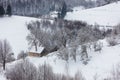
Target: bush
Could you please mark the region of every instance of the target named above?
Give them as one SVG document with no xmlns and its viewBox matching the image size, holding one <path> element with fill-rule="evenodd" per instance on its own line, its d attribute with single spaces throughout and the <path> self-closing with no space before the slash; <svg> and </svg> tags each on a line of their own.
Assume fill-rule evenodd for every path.
<svg viewBox="0 0 120 80">
<path fill-rule="evenodd" d="M 109 45 L 110 46 L 114 46 L 118 44 L 116 40 L 117 39 L 115 39 L 112 37 L 111 37 L 107 39 L 107 41 Z"/>
<path fill-rule="evenodd" d="M 28 55 L 26 52 L 22 51 L 18 54 L 17 59 L 25 59 Z"/>
<path fill-rule="evenodd" d="M 95 53 L 97 51 L 101 51 L 102 49 L 103 44 L 100 42 L 95 42 L 93 46 L 94 48 Z"/>
</svg>

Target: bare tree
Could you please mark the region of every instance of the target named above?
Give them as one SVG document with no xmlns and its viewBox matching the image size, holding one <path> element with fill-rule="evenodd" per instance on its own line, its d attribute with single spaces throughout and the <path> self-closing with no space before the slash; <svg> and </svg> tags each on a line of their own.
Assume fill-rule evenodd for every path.
<svg viewBox="0 0 120 80">
<path fill-rule="evenodd" d="M 85 80 L 85 79 L 82 74 L 78 71 L 75 75 L 74 80 Z"/>
<path fill-rule="evenodd" d="M 22 51 L 18 54 L 17 59 L 24 59 L 28 56 L 27 52 Z"/>
<path fill-rule="evenodd" d="M 45 64 L 41 66 L 42 65 L 39 66 L 38 73 L 38 80 L 54 80 L 54 74 L 51 66 L 50 65 L 45 63 Z"/>
<path fill-rule="evenodd" d="M 7 79 L 12 80 L 37 80 L 37 70 L 35 66 L 26 59 L 24 60 L 23 60 L 17 63 L 11 68 L 7 69 L 6 73 Z"/>
<path fill-rule="evenodd" d="M 10 56 L 11 52 L 11 48 L 9 42 L 6 40 L 2 40 L 4 41 L 0 41 L 0 54 L 3 66 L 4 71 L 5 70 L 7 58 L 12 57 Z"/>
<path fill-rule="evenodd" d="M 68 62 L 70 54 L 69 56 L 69 53 L 68 48 L 64 48 L 64 47 L 60 49 L 59 52 L 58 56 L 62 59 Z"/>
</svg>

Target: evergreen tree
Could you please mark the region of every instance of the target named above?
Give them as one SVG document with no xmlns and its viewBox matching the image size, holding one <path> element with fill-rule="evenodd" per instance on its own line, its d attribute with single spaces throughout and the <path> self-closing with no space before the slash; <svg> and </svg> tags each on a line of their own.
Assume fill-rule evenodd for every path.
<svg viewBox="0 0 120 80">
<path fill-rule="evenodd" d="M 0 5 L 0 17 L 4 16 L 5 12 L 4 8 L 2 8 L 4 7 Z"/>
<path fill-rule="evenodd" d="M 67 12 L 67 6 L 65 2 L 64 1 L 63 6 L 61 12 L 61 18 L 64 18 Z"/>
<path fill-rule="evenodd" d="M 7 7 L 6 15 L 7 14 L 9 16 L 13 15 L 12 14 L 12 9 L 10 3 Z"/>
</svg>

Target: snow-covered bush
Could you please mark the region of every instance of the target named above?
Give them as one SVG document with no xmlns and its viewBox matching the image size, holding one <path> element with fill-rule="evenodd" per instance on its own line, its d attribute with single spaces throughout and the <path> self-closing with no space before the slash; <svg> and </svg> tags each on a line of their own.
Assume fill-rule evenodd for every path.
<svg viewBox="0 0 120 80">
<path fill-rule="evenodd" d="M 86 45 L 82 45 L 81 48 L 81 57 L 84 61 L 85 58 L 88 58 L 87 46 Z"/>
<path fill-rule="evenodd" d="M 7 61 L 7 63 L 10 62 L 15 61 L 14 53 L 10 53 L 7 57 L 6 63 Z M 9 56 L 9 57 L 8 58 L 8 56 Z"/>
<path fill-rule="evenodd" d="M 103 45 L 101 42 L 95 42 L 93 46 L 94 50 L 95 51 L 99 51 L 99 53 L 102 49 Z"/>
<path fill-rule="evenodd" d="M 110 37 L 106 39 L 108 40 L 107 41 L 109 45 L 110 46 L 114 46 L 118 44 L 117 40 L 115 38 L 111 37 Z"/>
<path fill-rule="evenodd" d="M 87 63 L 88 59 L 88 56 L 87 45 L 81 45 L 81 58 L 84 65 L 85 63 L 85 66 L 88 62 Z"/>
<path fill-rule="evenodd" d="M 22 51 L 18 54 L 17 59 L 24 59 L 28 56 L 27 52 Z"/>
</svg>

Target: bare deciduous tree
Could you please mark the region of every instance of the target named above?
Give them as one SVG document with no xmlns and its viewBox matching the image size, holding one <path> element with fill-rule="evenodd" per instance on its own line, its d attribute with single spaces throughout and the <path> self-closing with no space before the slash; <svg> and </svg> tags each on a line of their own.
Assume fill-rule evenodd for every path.
<svg viewBox="0 0 120 80">
<path fill-rule="evenodd" d="M 74 80 L 85 80 L 85 79 L 82 74 L 78 71 L 75 75 Z"/>
<path fill-rule="evenodd" d="M 38 73 L 38 80 L 54 80 L 54 76 L 55 74 L 53 72 L 52 67 L 48 64 L 45 63 L 45 64 L 41 66 L 42 65 L 39 66 Z"/>
<path fill-rule="evenodd" d="M 8 58 L 12 56 L 10 56 L 11 54 L 11 48 L 9 42 L 7 40 L 3 40 L 3 42 L 1 39 L 0 44 L 0 55 L 3 66 L 4 71 L 5 70 L 7 59 Z"/>
<path fill-rule="evenodd" d="M 14 80 L 37 80 L 37 70 L 35 66 L 26 59 L 27 60 L 23 60 L 17 63 L 11 68 L 7 69 L 6 73 L 7 79 Z"/>
</svg>

